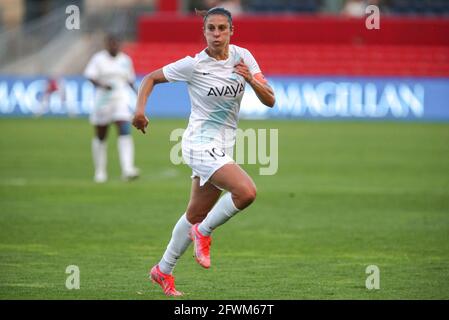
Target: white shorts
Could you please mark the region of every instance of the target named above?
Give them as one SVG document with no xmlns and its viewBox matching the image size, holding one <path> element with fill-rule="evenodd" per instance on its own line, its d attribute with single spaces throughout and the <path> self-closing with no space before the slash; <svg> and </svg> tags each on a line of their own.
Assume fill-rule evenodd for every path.
<svg viewBox="0 0 449 320">
<path fill-rule="evenodd" d="M 118 121 L 131 121 L 132 117 L 132 113 L 129 108 L 127 102 L 113 102 L 103 105 L 99 107 L 95 107 L 90 115 L 90 120 L 91 124 L 96 125 L 106 125 Z"/>
<path fill-rule="evenodd" d="M 200 177 L 200 186 L 203 186 L 217 170 L 221 168 L 225 164 L 234 162 L 233 158 L 233 146 L 224 150 L 220 147 L 213 144 L 205 144 L 195 145 L 189 144 L 182 142 L 182 155 L 184 160 L 192 169 L 192 174 L 191 178 Z M 216 186 L 217 187 L 222 190 L 223 189 Z"/>
</svg>

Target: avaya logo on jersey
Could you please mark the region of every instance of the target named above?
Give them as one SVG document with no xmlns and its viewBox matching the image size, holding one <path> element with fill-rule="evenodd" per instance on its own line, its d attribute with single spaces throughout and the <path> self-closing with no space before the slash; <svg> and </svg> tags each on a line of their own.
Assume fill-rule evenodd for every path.
<svg viewBox="0 0 449 320">
<path fill-rule="evenodd" d="M 211 87 L 208 92 L 207 96 L 223 96 L 236 97 L 238 93 L 239 94 L 244 92 L 244 88 L 245 88 L 244 84 L 240 83 L 239 82 L 236 86 L 230 85 L 221 87 L 221 89 L 217 87 Z"/>
</svg>

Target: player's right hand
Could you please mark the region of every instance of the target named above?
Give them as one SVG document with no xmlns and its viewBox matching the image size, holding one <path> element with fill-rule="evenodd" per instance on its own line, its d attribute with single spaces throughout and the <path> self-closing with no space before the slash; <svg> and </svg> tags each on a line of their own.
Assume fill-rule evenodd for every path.
<svg viewBox="0 0 449 320">
<path fill-rule="evenodd" d="M 149 121 L 147 117 L 143 114 L 138 113 L 140 114 L 135 114 L 134 118 L 132 122 L 133 126 L 135 127 L 143 133 L 145 134 L 146 132 L 145 130 L 148 125 Z"/>
</svg>

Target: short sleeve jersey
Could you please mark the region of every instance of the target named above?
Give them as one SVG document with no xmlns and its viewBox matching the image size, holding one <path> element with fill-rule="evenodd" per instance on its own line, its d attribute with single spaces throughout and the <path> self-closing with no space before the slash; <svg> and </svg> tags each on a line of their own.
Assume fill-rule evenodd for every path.
<svg viewBox="0 0 449 320">
<path fill-rule="evenodd" d="M 101 105 L 111 103 L 120 103 L 129 104 L 129 82 L 135 82 L 135 74 L 132 61 L 129 56 L 121 52 L 114 57 L 111 56 L 106 50 L 102 50 L 94 55 L 89 62 L 84 72 L 84 76 L 87 78 L 96 80 L 100 82 L 111 86 L 113 90 L 107 90 L 100 88 L 96 88 L 96 107 L 101 107 Z"/>
<path fill-rule="evenodd" d="M 202 144 L 215 143 L 224 148 L 233 146 L 235 142 L 235 132 L 237 128 L 240 105 L 245 89 L 245 78 L 233 72 L 234 66 L 242 59 L 253 75 L 261 72 L 256 60 L 248 50 L 234 45 L 229 45 L 229 55 L 227 60 L 217 60 L 209 55 L 203 50 L 194 57 L 189 56 L 167 65 L 162 68 L 165 77 L 169 82 L 182 81 L 187 83 L 191 104 L 191 112 L 187 129 L 183 137 L 183 143 Z"/>
</svg>

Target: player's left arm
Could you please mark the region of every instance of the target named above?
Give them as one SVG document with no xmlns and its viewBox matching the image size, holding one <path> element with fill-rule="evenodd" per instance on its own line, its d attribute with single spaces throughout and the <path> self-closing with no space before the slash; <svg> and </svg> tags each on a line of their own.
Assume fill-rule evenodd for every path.
<svg viewBox="0 0 449 320">
<path fill-rule="evenodd" d="M 235 67 L 235 71 L 234 72 L 242 76 L 251 86 L 255 92 L 260 101 L 264 104 L 269 107 L 273 107 L 275 103 L 275 98 L 273 89 L 269 86 L 268 82 L 265 78 L 261 72 L 256 74 L 252 75 L 248 67 L 242 59 Z"/>
<path fill-rule="evenodd" d="M 134 83 L 136 78 L 133 62 L 131 59 L 131 58 L 128 57 L 129 70 L 128 71 L 128 83 L 131 88 L 136 94 L 138 93 L 138 89 L 136 87 Z"/>
</svg>

